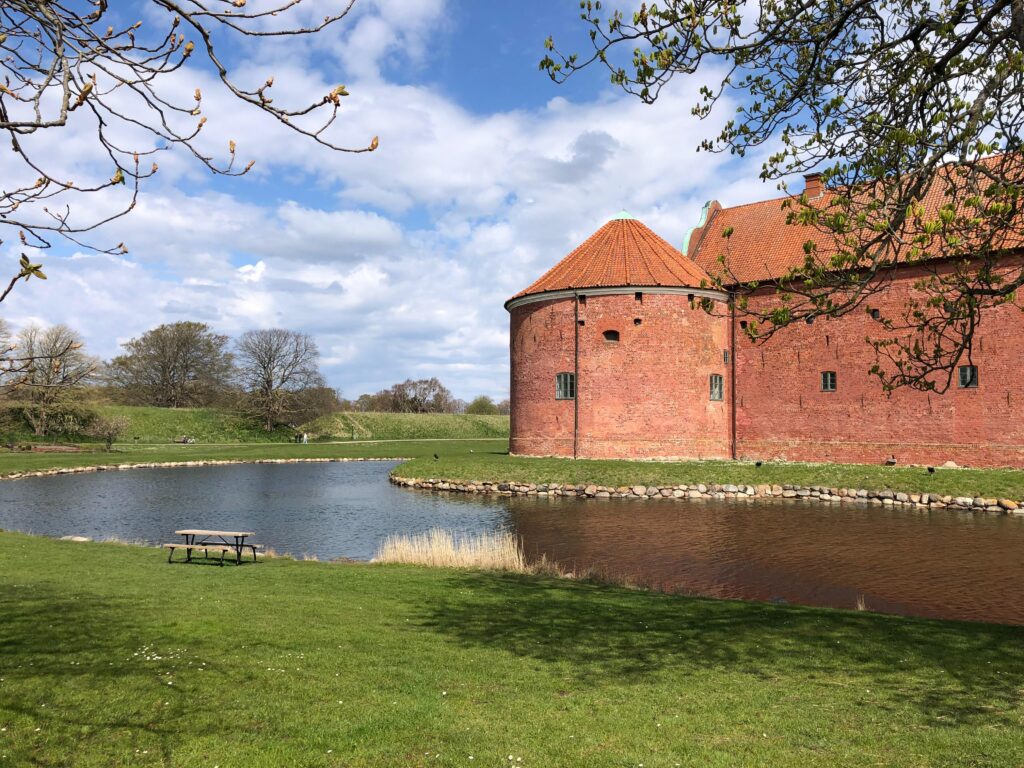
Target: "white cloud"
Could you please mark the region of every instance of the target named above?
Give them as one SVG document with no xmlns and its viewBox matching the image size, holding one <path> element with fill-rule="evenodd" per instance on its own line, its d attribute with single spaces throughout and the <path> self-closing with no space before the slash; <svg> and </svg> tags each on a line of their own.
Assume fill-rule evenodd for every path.
<svg viewBox="0 0 1024 768">
<path fill-rule="evenodd" d="M 724 156 L 695 154 L 694 147 L 713 127 L 696 123 L 690 112 L 697 87 L 680 80 L 652 108 L 613 92 L 583 104 L 559 97 L 539 109 L 474 114 L 435 86 L 386 83 L 388 57 L 414 58 L 444 22 L 443 1 L 372 0 L 336 39 L 317 43 L 346 64 L 353 96 L 344 100 L 338 133 L 355 142 L 380 134 L 382 147 L 372 155 L 340 155 L 323 150 L 225 96 L 206 75 L 182 74 L 180 88 L 187 93 L 198 78 L 204 85 L 204 112 L 210 116 L 209 149 L 223 151 L 224 136 L 237 138 L 240 157 L 259 159 L 254 175 L 229 186 L 212 183 L 177 156 L 161 162 L 167 170 L 145 191 L 135 212 L 96 234 L 116 242 L 124 239 L 132 250 L 124 259 L 80 253 L 47 259 L 50 282 L 19 286 L 1 309 L 12 324 L 66 322 L 84 332 L 92 352 L 110 357 L 122 342 L 159 323 L 194 317 L 232 335 L 254 326 L 286 326 L 315 334 L 329 380 L 352 397 L 411 376 L 439 375 L 460 397 L 508 395 L 508 318 L 502 304 L 624 207 L 677 245 L 696 220 L 705 198 L 718 197 L 728 204 L 774 195 L 775 189 L 756 182 L 757 159 L 735 165 Z M 275 98 L 292 103 L 321 95 L 336 84 L 330 68 L 313 66 L 314 56 L 287 60 L 275 42 L 261 55 L 243 62 L 236 75 L 247 83 L 275 74 Z M 89 138 L 76 133 L 67 139 L 75 147 Z"/>
</svg>

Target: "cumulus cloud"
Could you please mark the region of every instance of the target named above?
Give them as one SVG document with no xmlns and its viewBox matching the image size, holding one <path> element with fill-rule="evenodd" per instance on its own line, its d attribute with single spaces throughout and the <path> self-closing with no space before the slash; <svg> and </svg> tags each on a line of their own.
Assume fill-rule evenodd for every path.
<svg viewBox="0 0 1024 768">
<path fill-rule="evenodd" d="M 405 378 L 437 375 L 465 399 L 482 392 L 501 399 L 508 393 L 508 317 L 502 302 L 531 282 L 623 207 L 678 245 L 707 198 L 716 196 L 729 205 L 774 193 L 756 181 L 756 158 L 739 165 L 722 156 L 695 154 L 694 147 L 709 130 L 690 115 L 697 88 L 681 81 L 651 108 L 612 91 L 587 102 L 558 97 L 540 108 L 478 113 L 457 102 L 437 85 L 390 82 L 388 69 L 397 59 L 414 68 L 431 36 L 445 24 L 444 0 L 364 2 L 341 36 L 319 40 L 305 58 L 286 57 L 277 41 L 238 63 L 237 76 L 253 83 L 275 73 L 279 99 L 299 101 L 334 87 L 333 61 L 343 63 L 353 96 L 344 100 L 339 129 L 343 140 L 381 136 L 381 149 L 368 155 L 339 155 L 299 140 L 282 125 L 261 119 L 220 92 L 207 73 L 182 73 L 181 89 L 203 82 L 211 152 L 226 135 L 237 139 L 241 153 L 259 159 L 254 174 L 227 186 L 198 173 L 182 158 L 171 160 L 131 214 L 98 232 L 97 237 L 127 242 L 131 252 L 123 259 L 77 251 L 47 255 L 49 282 L 20 286 L 1 309 L 12 324 L 65 322 L 83 331 L 92 353 L 110 357 L 124 341 L 160 323 L 195 317 L 230 335 L 252 327 L 285 326 L 315 334 L 329 381 L 352 397 Z M 89 138 L 72 133 L 67 140 L 75 146 Z"/>
</svg>

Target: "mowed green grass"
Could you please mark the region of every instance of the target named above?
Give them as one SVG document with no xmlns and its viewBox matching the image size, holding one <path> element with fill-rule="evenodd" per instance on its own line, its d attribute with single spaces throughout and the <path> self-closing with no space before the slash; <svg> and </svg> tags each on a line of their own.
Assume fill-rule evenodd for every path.
<svg viewBox="0 0 1024 768">
<path fill-rule="evenodd" d="M 232 411 L 212 408 L 168 408 L 98 404 L 84 405 L 102 415 L 123 417 L 128 420 L 128 427 L 121 439 L 130 442 L 153 443 L 170 443 L 186 435 L 203 443 L 284 442 L 294 438 L 294 430 L 278 429 L 268 434 L 257 424 Z M 9 414 L 5 420 L 2 437 L 5 442 L 56 442 L 89 439 L 81 435 L 35 436 L 25 423 Z"/>
<path fill-rule="evenodd" d="M 495 415 L 383 413 L 342 412 L 318 419 L 306 426 L 309 432 L 321 439 L 350 440 L 379 439 L 385 440 L 420 439 L 508 438 L 509 433 L 509 417 Z"/>
<path fill-rule="evenodd" d="M 310 563 L 280 560 L 237 566 L 167 565 L 162 551 L 107 544 L 77 544 L 7 533 L 0 535 L 4 587 L 0 594 L 0 765 L 83 766 L 580 766 L 1013 766 L 1020 765 L 1024 716 L 1024 629 L 1001 626 L 924 621 L 869 614 L 661 595 L 563 580 L 394 566 Z"/>
<path fill-rule="evenodd" d="M 374 441 L 339 443 L 312 443 L 300 446 L 293 443 L 222 445 L 147 445 L 119 444 L 109 453 L 98 447 L 78 453 L 62 453 L 0 452 L 0 477 L 14 473 L 84 466 L 128 464 L 135 463 L 221 460 L 255 461 L 263 459 L 322 458 L 407 458 L 422 457 L 434 464 L 433 454 L 442 458 L 453 456 L 470 456 L 476 452 L 501 453 L 507 451 L 508 440 L 470 440 Z"/>
<path fill-rule="evenodd" d="M 121 440 L 127 443 L 169 444 L 185 435 L 201 443 L 291 443 L 297 430 L 280 427 L 269 433 L 240 413 L 226 409 L 204 408 L 167 408 L 114 405 L 89 405 L 102 415 L 124 417 L 130 423 Z M 312 439 L 329 440 L 464 439 L 507 438 L 509 434 L 509 417 L 458 414 L 352 413 L 344 412 L 322 418 L 301 427 Z M 26 424 L 18 418 L 7 417 L 0 438 L 5 442 L 40 442 L 81 441 L 85 436 L 73 435 L 41 438 L 34 436 Z"/>
<path fill-rule="evenodd" d="M 682 484 L 772 484 L 924 492 L 942 495 L 999 497 L 1024 500 L 1024 471 L 1008 469 L 937 469 L 932 475 L 923 467 L 891 467 L 867 465 L 830 464 L 765 463 L 760 468 L 749 462 L 718 461 L 662 462 L 610 460 L 579 460 L 507 456 L 505 452 L 477 451 L 472 454 L 445 454 L 439 461 L 427 460 L 412 461 L 398 468 L 395 473 L 403 477 L 531 483 L 592 484 L 614 487 L 638 485 L 668 486 Z"/>
</svg>

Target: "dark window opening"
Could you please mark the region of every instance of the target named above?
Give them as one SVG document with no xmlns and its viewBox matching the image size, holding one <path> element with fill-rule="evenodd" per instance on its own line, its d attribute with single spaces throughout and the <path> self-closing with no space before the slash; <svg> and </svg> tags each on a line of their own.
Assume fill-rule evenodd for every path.
<svg viewBox="0 0 1024 768">
<path fill-rule="evenodd" d="M 642 324 L 642 319 L 640 318 L 634 318 L 633 323 L 635 324 L 634 325 L 638 326 Z"/>
<path fill-rule="evenodd" d="M 581 295 L 577 297 L 580 305 L 586 305 L 586 302 L 587 298 L 585 295 Z"/>
<path fill-rule="evenodd" d="M 691 293 L 687 295 L 687 299 L 691 304 L 694 302 L 695 298 L 694 294 Z"/>
<path fill-rule="evenodd" d="M 581 319 L 579 320 L 578 321 L 578 325 L 582 327 L 583 326 L 585 326 L 585 320 Z"/>
<path fill-rule="evenodd" d="M 740 327 L 742 330 L 746 330 L 748 326 L 748 322 L 745 320 L 741 320 L 740 323 Z"/>
<path fill-rule="evenodd" d="M 730 355 L 729 350 L 723 350 L 723 363 L 728 364 L 730 359 Z"/>
<path fill-rule="evenodd" d="M 808 316 L 805 321 L 807 325 L 813 325 L 814 321 L 815 318 L 812 316 Z"/>
<path fill-rule="evenodd" d="M 643 298 L 643 293 L 641 292 L 636 292 L 635 295 L 635 300 L 641 302 L 642 302 Z"/>
<path fill-rule="evenodd" d="M 959 374 L 959 384 L 960 388 L 977 388 L 979 383 L 978 370 L 976 366 L 972 365 L 960 366 L 958 370 Z"/>
<path fill-rule="evenodd" d="M 837 388 L 837 375 L 835 371 L 823 371 L 821 374 L 821 390 L 824 392 L 835 392 Z"/>
<path fill-rule="evenodd" d="M 722 375 L 716 374 L 711 374 L 709 382 L 709 399 L 712 401 L 721 401 L 725 398 L 723 396 L 724 390 L 724 380 Z"/>
<path fill-rule="evenodd" d="M 556 399 L 563 400 L 570 400 L 575 399 L 576 394 L 575 377 L 575 373 L 558 373 L 556 376 Z"/>
<path fill-rule="evenodd" d="M 620 339 L 620 335 L 619 331 L 615 330 L 606 330 L 603 334 L 604 339 L 606 342 L 617 343 Z"/>
<path fill-rule="evenodd" d="M 870 312 L 872 319 L 877 320 L 881 319 L 880 318 L 880 310 L 878 309 L 871 309 Z"/>
</svg>

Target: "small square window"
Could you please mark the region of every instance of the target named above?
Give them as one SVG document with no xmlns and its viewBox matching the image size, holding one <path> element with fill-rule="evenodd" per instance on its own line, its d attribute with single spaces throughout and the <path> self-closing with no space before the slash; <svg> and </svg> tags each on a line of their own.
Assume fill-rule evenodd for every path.
<svg viewBox="0 0 1024 768">
<path fill-rule="evenodd" d="M 710 374 L 710 401 L 722 401 L 724 389 L 723 376 L 718 374 Z"/>
<path fill-rule="evenodd" d="M 576 394 L 575 377 L 575 373 L 558 373 L 556 376 L 556 399 L 563 400 L 570 400 L 575 399 Z"/>
<path fill-rule="evenodd" d="M 881 316 L 880 313 L 880 309 L 874 308 L 869 311 L 872 319 L 876 320 L 880 320 Z"/>
<path fill-rule="evenodd" d="M 603 332 L 603 337 L 606 342 L 613 343 L 618 343 L 620 340 L 620 335 L 619 331 L 615 330 L 607 330 Z"/>
<path fill-rule="evenodd" d="M 823 371 L 821 374 L 821 390 L 824 392 L 835 392 L 837 388 L 837 376 L 835 371 Z"/>
<path fill-rule="evenodd" d="M 978 370 L 976 366 L 970 365 L 959 367 L 959 388 L 977 388 L 979 383 Z"/>
</svg>

